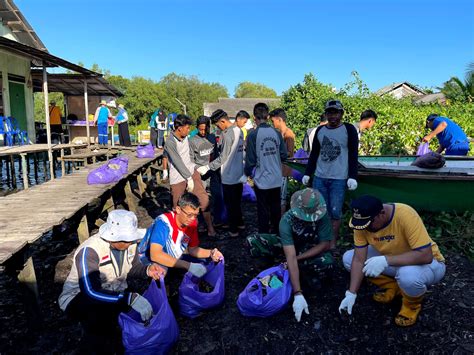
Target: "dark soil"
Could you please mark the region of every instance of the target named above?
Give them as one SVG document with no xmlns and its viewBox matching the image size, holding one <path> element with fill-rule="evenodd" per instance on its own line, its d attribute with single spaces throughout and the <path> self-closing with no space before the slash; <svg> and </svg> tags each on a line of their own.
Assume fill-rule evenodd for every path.
<svg viewBox="0 0 474 355">
<path fill-rule="evenodd" d="M 284 311 L 268 319 L 255 319 L 242 317 L 236 305 L 237 297 L 251 279 L 265 268 L 272 265 L 250 257 L 244 241 L 244 236 L 256 231 L 256 205 L 246 203 L 243 209 L 247 228 L 240 238 L 229 238 L 226 232 L 221 232 L 217 238 L 202 237 L 202 247 L 218 247 L 226 256 L 226 298 L 222 307 L 207 313 L 193 320 L 183 318 L 178 314 L 177 301 L 178 278 L 170 281 L 170 302 L 174 310 L 180 329 L 180 339 L 175 349 L 175 353 L 267 353 L 271 354 L 320 353 L 454 353 L 459 354 L 474 353 L 474 265 L 464 257 L 457 255 L 445 255 L 447 260 L 447 274 L 441 283 L 430 289 L 424 303 L 421 315 L 417 324 L 405 330 L 394 325 L 393 318 L 398 313 L 400 301 L 388 306 L 375 303 L 370 297 L 374 289 L 368 285 L 362 285 L 351 317 L 341 317 L 337 311 L 348 284 L 349 274 L 343 269 L 340 256 L 332 279 L 319 290 L 303 289 L 310 308 L 310 315 L 303 314 L 300 324 L 295 321 L 290 302 Z M 0 353 L 76 353 L 81 335 L 80 326 L 69 320 L 58 307 L 57 300 L 71 264 L 68 256 L 78 244 L 76 236 L 66 230 L 62 236 L 46 235 L 41 242 L 33 247 L 44 322 L 36 331 L 27 332 L 27 320 L 14 275 L 4 272 L 0 272 Z M 154 217 L 163 211 L 169 196 L 165 189 L 156 187 L 153 194 L 157 198 L 145 198 L 140 203 L 139 220 L 141 226 L 148 226 Z"/>
</svg>

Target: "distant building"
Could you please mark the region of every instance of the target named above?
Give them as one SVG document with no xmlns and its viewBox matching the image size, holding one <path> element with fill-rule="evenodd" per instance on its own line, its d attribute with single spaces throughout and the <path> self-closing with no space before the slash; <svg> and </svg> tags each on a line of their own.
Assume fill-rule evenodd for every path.
<svg viewBox="0 0 474 355">
<path fill-rule="evenodd" d="M 416 98 L 412 101 L 416 104 L 422 104 L 437 103 L 443 105 L 447 104 L 446 103 L 446 97 L 443 93 L 439 92 L 440 93 L 435 93 L 423 95 Z"/>
<path fill-rule="evenodd" d="M 390 95 L 398 99 L 411 96 L 419 96 L 427 94 L 416 86 L 408 82 L 398 82 L 400 83 L 395 83 L 384 87 L 376 91 L 376 95 L 381 96 Z"/>
<path fill-rule="evenodd" d="M 204 103 L 203 106 L 204 115 L 209 116 L 216 110 L 221 109 L 228 113 L 229 118 L 234 119 L 239 110 L 243 110 L 247 111 L 251 115 L 252 115 L 255 104 L 262 102 L 266 103 L 270 108 L 275 108 L 280 104 L 280 99 L 268 98 L 219 98 L 217 103 Z"/>
</svg>

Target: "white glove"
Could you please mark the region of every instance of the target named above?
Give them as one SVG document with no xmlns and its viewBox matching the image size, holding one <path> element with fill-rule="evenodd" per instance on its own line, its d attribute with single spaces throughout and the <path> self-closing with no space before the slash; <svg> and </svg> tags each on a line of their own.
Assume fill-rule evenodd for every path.
<svg viewBox="0 0 474 355">
<path fill-rule="evenodd" d="M 194 275 L 195 276 L 200 278 L 200 277 L 204 276 L 207 272 L 207 270 L 205 266 L 199 263 L 190 263 L 190 265 L 188 271 Z"/>
<path fill-rule="evenodd" d="M 152 317 L 153 313 L 153 310 L 151 305 L 147 299 L 137 293 L 135 293 L 136 297 L 132 296 L 131 299 L 134 299 L 133 300 L 130 305 L 133 309 L 139 313 L 140 313 L 143 322 L 144 322 L 148 320 Z"/>
<path fill-rule="evenodd" d="M 365 261 L 363 271 L 366 276 L 371 277 L 377 277 L 384 271 L 387 266 L 388 268 L 388 263 L 386 257 L 384 256 L 374 256 L 376 257 L 372 257 Z"/>
<path fill-rule="evenodd" d="M 168 178 L 168 170 L 163 170 L 163 174 L 162 178 L 163 180 L 167 180 Z"/>
<path fill-rule="evenodd" d="M 192 176 L 187 179 L 187 185 L 186 190 L 189 192 L 193 192 L 194 188 L 194 182 Z"/>
<path fill-rule="evenodd" d="M 245 175 L 244 175 L 239 179 L 239 183 L 245 184 L 248 180 L 247 176 Z"/>
<path fill-rule="evenodd" d="M 208 165 L 204 165 L 206 166 L 202 166 L 196 169 L 199 173 L 201 175 L 205 175 L 210 169 Z"/>
<path fill-rule="evenodd" d="M 310 178 L 310 176 L 306 175 L 304 175 L 302 179 L 303 186 L 304 185 L 308 185 Z"/>
<path fill-rule="evenodd" d="M 357 189 L 358 185 L 357 181 L 355 179 L 349 178 L 347 181 L 347 186 L 350 191 Z"/>
<path fill-rule="evenodd" d="M 357 295 L 347 290 L 345 294 L 345 298 L 342 301 L 339 307 L 339 311 L 342 315 L 342 310 L 346 310 L 349 315 L 353 314 L 352 313 L 352 309 L 354 305 Z"/>
<path fill-rule="evenodd" d="M 300 322 L 303 310 L 304 310 L 306 314 L 310 314 L 309 313 L 308 305 L 303 295 L 299 294 L 294 296 L 293 309 L 297 322 Z"/>
</svg>

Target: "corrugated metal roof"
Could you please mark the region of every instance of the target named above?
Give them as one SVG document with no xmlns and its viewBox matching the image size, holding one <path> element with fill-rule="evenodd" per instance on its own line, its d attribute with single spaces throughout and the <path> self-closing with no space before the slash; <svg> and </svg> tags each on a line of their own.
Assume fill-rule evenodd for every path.
<svg viewBox="0 0 474 355">
<path fill-rule="evenodd" d="M 47 49 L 36 33 L 18 8 L 13 1 L 9 0 L 0 0 L 0 19 L 5 26 L 8 27 L 18 41 L 33 48 L 47 52 Z"/>
</svg>

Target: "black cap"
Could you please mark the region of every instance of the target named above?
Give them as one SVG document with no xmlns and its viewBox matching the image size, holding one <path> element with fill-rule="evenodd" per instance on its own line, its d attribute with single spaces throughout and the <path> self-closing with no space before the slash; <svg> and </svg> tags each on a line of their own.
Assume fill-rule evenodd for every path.
<svg viewBox="0 0 474 355">
<path fill-rule="evenodd" d="M 325 111 L 332 109 L 335 109 L 340 111 L 344 111 L 344 109 L 342 103 L 338 100 L 330 100 L 326 102 L 325 107 Z"/>
<path fill-rule="evenodd" d="M 378 198 L 369 195 L 365 195 L 355 199 L 351 203 L 352 217 L 349 222 L 349 226 L 354 229 L 361 230 L 365 229 L 369 226 L 375 216 L 376 217 L 383 209 L 383 204 Z"/>
</svg>

